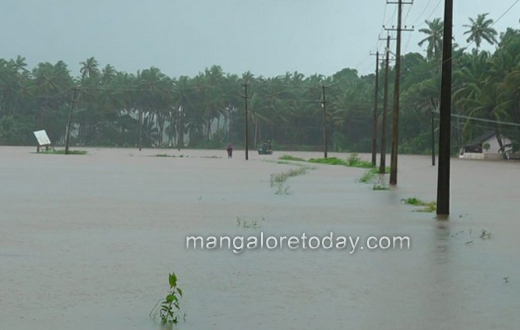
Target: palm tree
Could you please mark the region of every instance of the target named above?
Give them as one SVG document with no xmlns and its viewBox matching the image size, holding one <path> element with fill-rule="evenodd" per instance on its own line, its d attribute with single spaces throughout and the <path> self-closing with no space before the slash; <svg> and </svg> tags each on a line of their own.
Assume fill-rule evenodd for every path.
<svg viewBox="0 0 520 330">
<path fill-rule="evenodd" d="M 462 26 L 467 27 L 470 29 L 464 33 L 464 35 L 469 34 L 469 37 L 467 38 L 467 42 L 475 42 L 477 53 L 483 40 L 488 42 L 493 45 L 497 43 L 496 37 L 497 31 L 492 28 L 494 20 L 490 19 L 486 19 L 486 17 L 490 13 L 479 14 L 476 19 L 469 18 L 471 24 Z"/>
<path fill-rule="evenodd" d="M 427 58 L 430 60 L 435 59 L 436 63 L 439 63 L 442 49 L 442 44 L 444 25 L 443 21 L 439 18 L 437 18 L 432 21 L 425 21 L 428 26 L 429 27 L 420 29 L 419 32 L 425 33 L 428 36 L 418 43 L 419 47 L 420 46 L 427 42 Z"/>
<path fill-rule="evenodd" d="M 93 78 L 99 75 L 99 66 L 98 62 L 94 57 L 90 57 L 83 62 L 80 62 L 81 67 L 80 72 L 82 75 L 82 79 L 89 78 Z"/>
<path fill-rule="evenodd" d="M 103 83 L 107 83 L 109 82 L 116 76 L 117 72 L 113 66 L 109 64 L 107 64 L 102 70 L 102 81 Z"/>
</svg>

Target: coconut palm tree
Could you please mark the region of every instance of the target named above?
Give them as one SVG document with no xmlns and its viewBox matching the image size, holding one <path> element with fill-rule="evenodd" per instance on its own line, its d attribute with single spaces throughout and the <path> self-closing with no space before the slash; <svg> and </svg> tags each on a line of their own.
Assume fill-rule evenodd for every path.
<svg viewBox="0 0 520 330">
<path fill-rule="evenodd" d="M 493 45 L 497 43 L 497 39 L 496 38 L 497 34 L 496 30 L 492 28 L 494 20 L 490 19 L 486 19 L 486 17 L 489 13 L 479 14 L 476 19 L 470 18 L 469 19 L 472 24 L 462 25 L 470 29 L 464 33 L 464 35 L 469 34 L 469 36 L 466 41 L 468 42 L 475 42 L 476 46 L 476 50 L 478 51 L 483 40 L 484 40 Z"/>
<path fill-rule="evenodd" d="M 419 32 L 425 33 L 427 36 L 418 43 L 419 46 L 421 46 L 425 43 L 427 43 L 427 47 L 426 51 L 428 60 L 434 59 L 436 63 L 439 63 L 442 49 L 443 36 L 444 24 L 440 18 L 436 18 L 432 21 L 425 20 L 428 27 L 420 29 Z"/>
<path fill-rule="evenodd" d="M 93 57 L 91 57 L 82 62 L 79 64 L 83 66 L 80 68 L 80 72 L 82 75 L 82 79 L 89 78 L 93 78 L 99 75 L 99 64 L 97 60 Z"/>
</svg>

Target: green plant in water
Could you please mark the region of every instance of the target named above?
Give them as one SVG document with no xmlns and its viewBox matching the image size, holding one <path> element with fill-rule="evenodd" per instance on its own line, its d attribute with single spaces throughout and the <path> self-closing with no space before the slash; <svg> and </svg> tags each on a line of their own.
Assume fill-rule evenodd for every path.
<svg viewBox="0 0 520 330">
<path fill-rule="evenodd" d="M 50 150 L 42 150 L 39 152 L 37 153 L 42 154 L 50 154 L 61 155 L 65 155 L 65 150 L 52 150 L 48 149 Z M 87 151 L 83 150 L 69 150 L 68 153 L 70 155 L 86 155 L 87 153 Z"/>
<path fill-rule="evenodd" d="M 420 209 L 416 210 L 416 212 L 425 212 L 429 213 L 434 212 L 437 210 L 437 206 L 435 201 L 427 203 L 426 203 L 425 207 Z"/>
<path fill-rule="evenodd" d="M 284 183 L 288 178 L 306 174 L 308 169 L 312 169 L 309 167 L 298 167 L 300 168 L 293 169 L 287 170 L 289 171 L 273 174 L 271 174 L 271 187 L 273 187 L 281 183 Z"/>
<path fill-rule="evenodd" d="M 277 195 L 290 195 L 289 188 L 290 190 L 290 186 L 285 186 L 284 184 L 280 184 L 279 186 L 278 184 L 277 191 L 274 193 Z"/>
<path fill-rule="evenodd" d="M 289 155 L 281 155 L 283 156 L 279 157 L 280 160 L 293 161 L 306 161 L 306 160 L 302 158 L 296 157 Z"/>
<path fill-rule="evenodd" d="M 434 201 L 430 202 L 426 202 L 422 200 L 415 197 L 410 197 L 412 198 L 407 198 L 402 200 L 404 203 L 410 205 L 424 207 L 415 211 L 417 212 L 432 212 L 436 211 L 437 207 L 436 202 Z"/>
<path fill-rule="evenodd" d="M 261 225 L 259 225 L 257 220 L 247 221 L 249 220 L 242 219 L 239 217 L 237 217 L 237 226 L 239 227 L 251 229 L 257 229 L 261 228 Z M 262 220 L 265 220 L 263 217 Z"/>
<path fill-rule="evenodd" d="M 378 172 L 378 169 L 374 168 L 367 170 L 359 180 L 360 182 L 364 183 L 368 183 L 372 181 L 374 179 Z"/>
<path fill-rule="evenodd" d="M 490 239 L 491 237 L 491 233 L 484 229 L 482 229 L 480 237 L 482 239 Z"/>
<path fill-rule="evenodd" d="M 360 158 L 357 153 L 354 153 L 350 155 L 346 162 L 347 165 L 345 165 L 351 167 L 368 168 L 372 168 L 374 167 L 371 162 L 365 161 Z"/>
<path fill-rule="evenodd" d="M 374 168 L 371 162 L 365 161 L 361 159 L 357 154 L 353 153 L 355 154 L 351 154 L 347 160 L 343 160 L 335 157 L 323 158 L 312 158 L 307 162 L 314 163 L 323 164 L 336 165 L 340 165 L 349 167 L 364 168 Z"/>
<path fill-rule="evenodd" d="M 306 174 L 308 169 L 314 169 L 311 167 L 306 166 L 302 166 L 295 169 L 291 169 L 285 172 L 278 173 L 274 174 L 271 174 L 270 179 L 270 183 L 271 187 L 277 187 L 276 195 L 290 195 L 289 189 L 290 187 L 285 185 L 285 182 L 291 177 L 293 177 Z"/>
<path fill-rule="evenodd" d="M 320 164 L 339 165 L 348 166 L 346 161 L 343 160 L 335 157 L 331 157 L 327 158 L 312 158 L 307 162 Z"/>
<path fill-rule="evenodd" d="M 163 301 L 160 301 L 155 305 L 150 314 L 150 318 L 155 318 L 158 314 L 161 320 L 161 324 L 177 324 L 180 320 L 181 313 L 180 308 L 180 298 L 182 298 L 183 293 L 182 289 L 177 286 L 177 277 L 175 273 L 171 273 L 169 276 L 169 281 L 170 289 L 167 295 Z M 183 318 L 185 318 L 187 314 L 183 314 Z"/>
<path fill-rule="evenodd" d="M 390 187 L 386 185 L 375 184 L 372 188 L 372 190 L 377 191 L 386 191 L 390 190 Z"/>
</svg>

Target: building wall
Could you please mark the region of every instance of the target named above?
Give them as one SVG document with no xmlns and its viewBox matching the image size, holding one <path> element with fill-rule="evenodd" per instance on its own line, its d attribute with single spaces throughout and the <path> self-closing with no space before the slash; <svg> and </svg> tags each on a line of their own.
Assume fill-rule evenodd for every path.
<svg viewBox="0 0 520 330">
<path fill-rule="evenodd" d="M 495 136 L 493 136 L 483 142 L 483 147 L 487 142 L 490 146 L 488 150 L 487 148 L 487 150 L 483 148 L 484 159 L 499 159 L 501 158 L 501 154 L 499 152 L 500 146 Z M 512 141 L 506 138 L 502 138 L 502 142 L 505 146 L 505 144 L 510 144 L 511 142 Z"/>
<path fill-rule="evenodd" d="M 461 158 L 466 159 L 480 159 L 480 160 L 484 159 L 484 154 L 482 153 L 469 153 L 467 152 L 462 155 L 458 156 Z"/>
</svg>

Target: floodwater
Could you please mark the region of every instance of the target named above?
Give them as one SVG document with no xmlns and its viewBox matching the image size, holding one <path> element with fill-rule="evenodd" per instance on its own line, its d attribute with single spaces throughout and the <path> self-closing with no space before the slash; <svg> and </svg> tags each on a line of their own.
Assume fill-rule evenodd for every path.
<svg viewBox="0 0 520 330">
<path fill-rule="evenodd" d="M 364 170 L 335 166 L 319 165 L 305 175 L 289 178 L 289 195 L 277 195 L 270 185 L 270 174 L 285 171 L 296 166 L 265 161 L 282 155 L 260 156 L 251 151 L 249 162 L 244 161 L 243 152 L 237 151 L 233 159 L 225 158 L 225 151 L 98 149 L 88 149 L 87 156 L 37 155 L 32 148 L 0 147 L 0 329 L 112 329 L 160 329 L 159 325 L 148 318 L 151 307 L 166 294 L 169 272 L 175 271 L 185 295 L 181 304 L 188 317 L 178 329 L 518 329 L 520 325 L 520 163 L 452 160 L 452 216 L 449 222 L 437 222 L 432 213 L 413 212 L 414 208 L 399 201 L 405 197 L 418 197 L 428 202 L 436 199 L 436 170 L 426 156 L 400 156 L 399 187 L 391 191 L 373 191 L 370 185 L 357 182 Z M 354 253 L 336 250 L 248 249 L 237 255 L 229 250 L 186 250 L 187 235 L 255 235 L 261 232 L 271 235 L 343 235 L 357 236 L 408 235 L 412 242 L 410 250 L 358 250 Z M 319 153 L 291 153 L 294 157 L 322 157 Z M 252 229 L 237 225 L 237 218 L 249 224 L 256 222 Z M 152 157 L 159 153 L 182 156 L 174 158 Z M 492 235 L 481 239 L 482 229 Z"/>
</svg>

